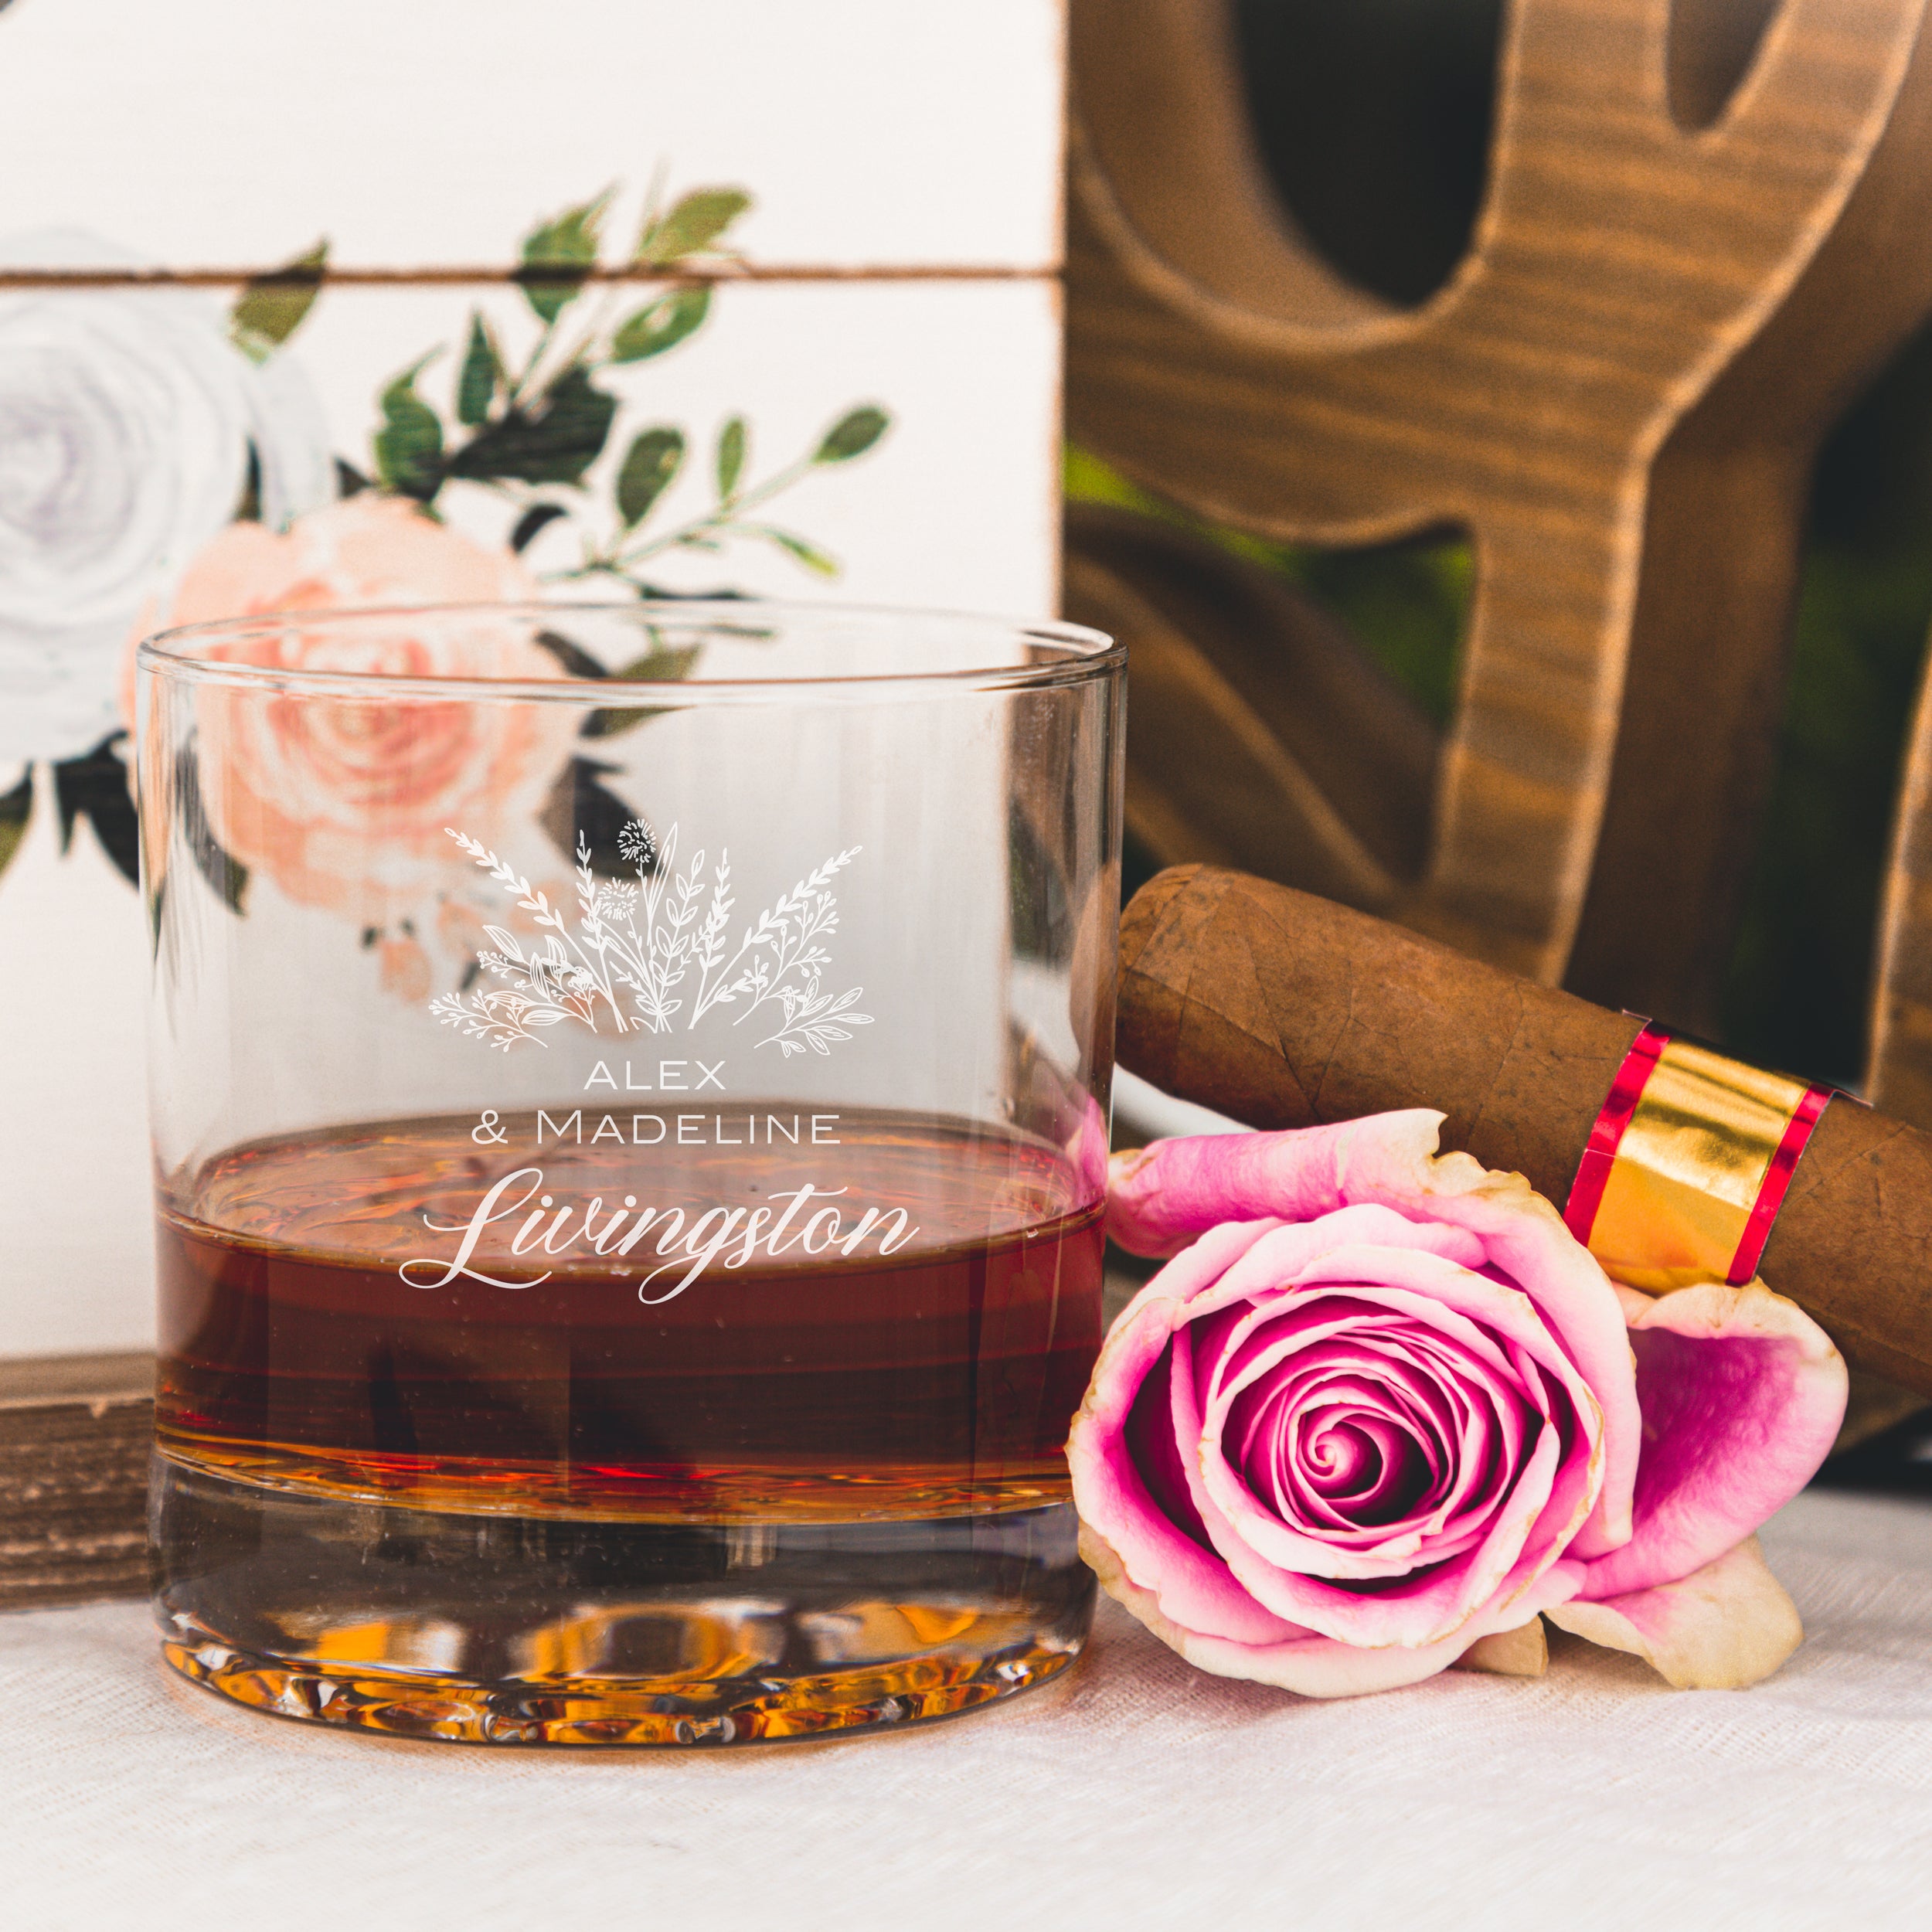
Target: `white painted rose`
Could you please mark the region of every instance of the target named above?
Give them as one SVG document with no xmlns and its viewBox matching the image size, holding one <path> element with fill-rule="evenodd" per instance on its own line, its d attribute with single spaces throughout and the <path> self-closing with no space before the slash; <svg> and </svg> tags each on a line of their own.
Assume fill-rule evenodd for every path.
<svg viewBox="0 0 1932 1932">
<path fill-rule="evenodd" d="M 24 289 L 0 294 L 0 768 L 27 758 L 58 760 L 83 753 L 117 726 L 120 666 L 129 630 L 141 609 L 234 514 L 245 486 L 250 441 L 259 454 L 262 516 L 274 526 L 333 496 L 333 470 L 321 409 L 300 369 L 285 354 L 258 368 L 230 345 L 223 304 L 198 291 L 171 288 Z M 100 244 L 45 236 L 0 247 L 0 259 L 101 260 Z"/>
</svg>

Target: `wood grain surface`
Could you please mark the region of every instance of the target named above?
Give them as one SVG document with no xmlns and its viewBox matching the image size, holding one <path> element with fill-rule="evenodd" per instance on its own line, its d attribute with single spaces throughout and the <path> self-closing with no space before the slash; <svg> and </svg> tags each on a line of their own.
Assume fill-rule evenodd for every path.
<svg viewBox="0 0 1932 1932">
<path fill-rule="evenodd" d="M 1184 0 L 1074 0 L 1069 242 L 1068 423 L 1074 438 L 1138 482 L 1204 516 L 1282 539 L 1354 544 L 1453 524 L 1472 536 L 1478 569 L 1458 713 L 1440 761 L 1427 866 L 1392 908 L 1404 921 L 1548 983 L 1562 975 L 1583 919 L 1600 832 L 1614 834 L 1579 964 L 1593 979 L 1625 970 L 1631 946 L 1687 1011 L 1709 984 L 1709 926 L 1720 922 L 1741 824 L 1755 806 L 1789 609 L 1789 538 L 1806 454 L 1841 396 L 1924 306 L 1922 289 L 1874 294 L 1873 239 L 1903 221 L 1904 185 L 1925 155 L 1917 65 L 1926 0 L 1786 0 L 1733 94 L 1707 126 L 1681 124 L 1672 110 L 1669 0 L 1517 0 L 1508 22 L 1488 192 L 1471 253 L 1445 289 L 1416 311 L 1396 311 L 1342 282 L 1292 231 L 1252 152 L 1223 7 Z M 1632 662 L 1632 692 L 1662 723 L 1617 747 Z M 1707 577 L 1713 543 L 1771 527 L 1770 546 L 1740 545 Z M 1659 822 L 1685 842 L 1682 861 L 1655 868 Z M 1769 343 L 1727 393 L 1714 386 L 1761 336 Z M 1632 655 L 1638 616 L 1662 606 L 1655 644 Z M 1654 876 L 1654 901 L 1633 927 L 1630 898 Z M 1838 325 L 1848 288 L 1869 311 Z M 1662 769 L 1675 787 L 1653 806 L 1651 777 Z"/>
<path fill-rule="evenodd" d="M 29 1359 L 0 1364 L 0 1609 L 144 1594 L 148 1586 L 145 1502 L 153 1416 L 154 1359 L 144 1352 Z"/>
<path fill-rule="evenodd" d="M 1923 668 L 1905 752 L 1880 909 L 1865 1087 L 1873 1102 L 1920 1126 L 1932 1129 L 1932 655 Z"/>
<path fill-rule="evenodd" d="M 1128 641 L 1134 697 L 1129 708 L 1126 822 L 1133 838 L 1161 866 L 1197 861 L 1235 866 L 1372 910 L 1389 906 L 1420 875 L 1426 854 L 1439 735 L 1418 706 L 1320 604 L 1273 573 L 1177 526 L 1097 505 L 1073 503 L 1066 510 L 1063 599 L 1066 614 Z"/>
<path fill-rule="evenodd" d="M 1927 183 L 1932 181 L 1932 32 L 1920 31 L 1892 115 L 1835 226 L 1776 311 L 1672 431 L 1651 469 L 1623 712 L 1598 855 L 1565 984 L 1590 998 L 1636 1009 L 1709 1036 L 1718 1033 L 1717 999 L 1768 785 L 1784 690 L 1807 494 L 1819 443 L 1870 372 L 1892 353 L 1932 308 L 1932 224 L 1924 219 Z M 1742 10 L 1731 0 L 1679 10 L 1719 24 Z M 1932 1127 L 1932 1111 L 1904 1117 Z"/>
</svg>

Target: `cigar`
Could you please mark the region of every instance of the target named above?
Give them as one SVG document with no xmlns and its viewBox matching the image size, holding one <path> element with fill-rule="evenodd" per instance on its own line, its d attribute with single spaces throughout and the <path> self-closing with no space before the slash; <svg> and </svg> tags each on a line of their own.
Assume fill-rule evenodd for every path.
<svg viewBox="0 0 1932 1932">
<path fill-rule="evenodd" d="M 1424 1106 L 1444 1112 L 1443 1148 L 1465 1150 L 1488 1168 L 1517 1172 L 1563 1208 L 1594 1127 L 1643 1022 L 1481 963 L 1407 930 L 1304 893 L 1225 869 L 1189 865 L 1162 872 L 1134 896 L 1123 915 L 1118 1053 L 1122 1063 L 1165 1090 L 1263 1129 L 1300 1128 L 1394 1109 Z M 1932 1398 L 1932 1134 L 1842 1099 L 1824 1111 L 1793 1172 L 1757 1268 L 1766 1286 L 1798 1303 L 1829 1332 L 1850 1364 Z"/>
</svg>

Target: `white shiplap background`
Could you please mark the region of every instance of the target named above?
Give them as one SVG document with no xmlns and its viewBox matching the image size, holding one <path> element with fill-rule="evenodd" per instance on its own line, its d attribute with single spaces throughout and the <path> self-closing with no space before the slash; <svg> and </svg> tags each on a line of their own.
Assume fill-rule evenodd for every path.
<svg viewBox="0 0 1932 1932">
<path fill-rule="evenodd" d="M 0 594 L 49 511 L 48 464 L 73 453 L 36 413 L 30 367 L 5 368 L 6 311 L 66 277 L 63 299 L 107 305 L 143 300 L 128 277 L 144 267 L 187 272 L 215 309 L 233 299 L 219 277 L 272 268 L 326 236 L 337 273 L 285 349 L 339 454 L 366 468 L 379 387 L 434 343 L 458 345 L 472 307 L 498 318 L 507 337 L 529 325 L 520 293 L 503 281 L 533 223 L 616 183 L 611 236 L 626 236 L 648 185 L 743 185 L 757 203 L 732 235 L 753 270 L 793 274 L 720 290 L 705 328 L 672 354 L 611 376 L 625 406 L 610 451 L 627 443 L 631 418 L 682 423 L 699 455 L 734 411 L 753 423 L 755 464 L 796 454 L 852 403 L 883 404 L 894 427 L 869 457 L 811 476 L 782 503 L 785 517 L 842 563 L 832 584 L 750 549 L 665 565 L 662 580 L 688 586 L 1051 615 L 1056 601 L 1061 0 L 13 0 L 0 22 Z M 145 952 L 139 903 L 80 823 L 64 854 L 45 762 L 27 834 L 0 891 L 0 1355 L 142 1346 L 151 1338 L 149 1178 L 141 1036 Z M 0 721 L 31 752 L 33 702 L 0 616 Z M 484 539 L 501 536 L 502 506 L 452 489 L 442 507 Z M 446 413 L 456 356 L 447 352 L 421 387 Z M 0 771 L 3 791 L 26 769 L 16 757 Z"/>
</svg>

